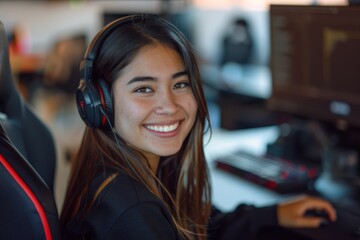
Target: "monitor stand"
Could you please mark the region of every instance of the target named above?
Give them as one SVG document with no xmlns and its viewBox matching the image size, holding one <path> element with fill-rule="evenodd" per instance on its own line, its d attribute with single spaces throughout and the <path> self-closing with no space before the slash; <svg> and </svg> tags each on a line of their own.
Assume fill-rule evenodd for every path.
<svg viewBox="0 0 360 240">
<path fill-rule="evenodd" d="M 360 203 L 360 129 L 356 128 L 340 130 L 332 124 L 321 123 L 309 120 L 295 119 L 281 125 L 281 130 L 277 139 L 273 142 L 267 145 L 267 154 L 287 159 L 296 162 L 317 167 L 323 172 L 315 184 L 315 188 L 318 193 L 330 200 L 353 201 Z"/>
<path fill-rule="evenodd" d="M 322 155 L 324 147 L 327 144 L 325 134 L 320 124 L 312 121 L 308 121 L 304 120 L 295 119 L 290 122 L 282 124 L 280 127 L 281 131 L 277 139 L 273 142 L 267 145 L 267 153 L 271 155 L 287 159 L 292 161 L 321 166 Z"/>
</svg>

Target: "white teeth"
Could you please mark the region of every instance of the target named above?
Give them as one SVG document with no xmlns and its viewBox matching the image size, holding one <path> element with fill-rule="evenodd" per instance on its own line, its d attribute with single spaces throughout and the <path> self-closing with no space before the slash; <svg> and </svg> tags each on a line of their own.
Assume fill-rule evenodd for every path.
<svg viewBox="0 0 360 240">
<path fill-rule="evenodd" d="M 145 127 L 150 130 L 160 132 L 167 132 L 174 131 L 179 125 L 178 121 L 177 123 L 170 125 L 146 125 Z"/>
</svg>

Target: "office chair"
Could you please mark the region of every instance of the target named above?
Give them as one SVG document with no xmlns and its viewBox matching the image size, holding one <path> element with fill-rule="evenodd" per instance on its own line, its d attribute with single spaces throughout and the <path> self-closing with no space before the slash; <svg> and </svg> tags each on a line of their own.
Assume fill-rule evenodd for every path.
<svg viewBox="0 0 360 240">
<path fill-rule="evenodd" d="M 53 195 L 45 183 L 35 170 L 10 141 L 3 127 L 0 124 L 0 214 L 0 239 L 4 239 L 51 240 L 55 240 L 60 239 L 60 232 L 57 209 Z"/>
<path fill-rule="evenodd" d="M 24 102 L 14 85 L 10 68 L 8 46 L 5 31 L 2 23 L 0 21 L 0 184 L 0 239 L 4 239 L 55 240 L 60 239 L 60 231 L 57 208 L 52 191 L 54 176 L 56 155 L 54 142 L 51 134 L 47 127 L 42 123 Z"/>
<path fill-rule="evenodd" d="M 8 44 L 4 26 L 0 21 L 0 122 L 8 135 L 11 141 L 25 158 L 39 174 L 43 179 L 51 190 L 53 190 L 56 161 L 56 154 L 54 140 L 49 130 L 32 111 L 19 93 L 14 83 L 10 66 Z"/>
<path fill-rule="evenodd" d="M 243 18 L 236 18 L 230 25 L 228 30 L 223 39 L 222 46 L 222 55 L 220 61 L 220 65 L 223 66 L 228 63 L 234 63 L 242 65 L 250 64 L 252 56 L 253 50 L 253 41 L 250 27 L 247 20 Z"/>
</svg>

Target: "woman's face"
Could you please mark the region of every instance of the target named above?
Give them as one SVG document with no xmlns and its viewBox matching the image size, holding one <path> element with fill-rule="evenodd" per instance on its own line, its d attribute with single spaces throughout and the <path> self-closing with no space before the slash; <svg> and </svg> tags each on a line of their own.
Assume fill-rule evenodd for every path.
<svg viewBox="0 0 360 240">
<path fill-rule="evenodd" d="M 143 153 L 150 162 L 153 158 L 157 159 L 161 156 L 168 156 L 177 153 L 180 149 L 184 140 L 190 131 L 194 123 L 198 107 L 191 88 L 188 75 L 185 71 L 185 66 L 179 54 L 171 48 L 157 43 L 146 46 L 141 49 L 130 64 L 122 71 L 120 76 L 113 84 L 115 123 L 115 128 L 120 136 L 130 145 Z"/>
</svg>

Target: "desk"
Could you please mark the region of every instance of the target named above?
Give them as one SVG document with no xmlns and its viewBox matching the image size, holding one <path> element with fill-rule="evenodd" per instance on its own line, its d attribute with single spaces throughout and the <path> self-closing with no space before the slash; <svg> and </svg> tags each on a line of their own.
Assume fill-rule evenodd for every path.
<svg viewBox="0 0 360 240">
<path fill-rule="evenodd" d="M 211 140 L 205 146 L 205 153 L 209 166 L 210 176 L 213 193 L 212 191 L 213 204 L 223 211 L 231 211 L 240 203 L 249 203 L 258 206 L 262 206 L 276 203 L 287 199 L 295 195 L 289 195 L 279 194 L 227 173 L 220 170 L 216 169 L 214 162 L 216 158 L 231 151 L 242 149 L 251 152 L 260 154 L 265 152 L 267 143 L 274 141 L 278 135 L 280 130 L 279 127 L 270 126 L 261 128 L 231 131 L 222 129 L 214 129 Z M 286 230 L 285 234 L 290 234 L 289 236 L 285 235 L 286 240 L 290 235 L 292 240 L 298 236 L 302 239 L 322 239 L 331 240 L 336 239 L 347 240 L 360 239 L 359 235 L 354 234 L 360 227 L 360 216 L 356 216 L 343 211 L 338 212 L 338 221 L 324 228 L 314 229 L 290 230 Z M 328 181 L 328 176 L 324 174 L 316 181 L 315 188 L 329 192 L 329 196 L 334 195 L 340 199 L 344 188 Z M 205 137 L 205 144 L 209 138 L 209 133 Z M 265 239 L 274 239 L 267 235 Z M 274 238 L 277 239 L 284 239 L 284 238 Z"/>
</svg>

